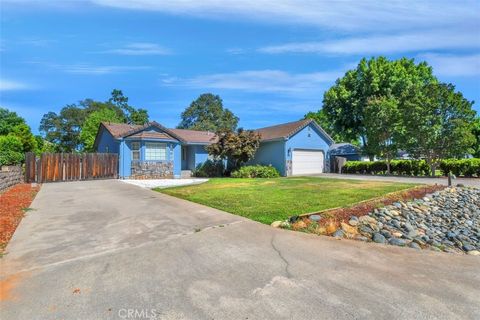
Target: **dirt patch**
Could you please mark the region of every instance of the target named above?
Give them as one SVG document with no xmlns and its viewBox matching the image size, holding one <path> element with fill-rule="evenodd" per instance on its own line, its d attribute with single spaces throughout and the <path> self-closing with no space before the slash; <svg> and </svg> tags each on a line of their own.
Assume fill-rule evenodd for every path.
<svg viewBox="0 0 480 320">
<path fill-rule="evenodd" d="M 22 218 L 24 217 L 25 213 L 29 211 L 29 207 L 40 187 L 39 185 L 32 186 L 31 184 L 21 183 L 23 184 L 18 184 L 7 189 L 0 194 L 0 255 L 4 253 L 4 249 L 13 235 Z"/>
</svg>

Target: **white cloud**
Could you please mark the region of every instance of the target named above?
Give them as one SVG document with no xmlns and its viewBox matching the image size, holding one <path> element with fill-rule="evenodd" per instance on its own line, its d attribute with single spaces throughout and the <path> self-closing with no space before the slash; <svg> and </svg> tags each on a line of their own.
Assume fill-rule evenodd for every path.
<svg viewBox="0 0 480 320">
<path fill-rule="evenodd" d="M 276 70 L 251 70 L 249 71 L 242 71 L 230 73 L 222 73 L 206 75 L 202 75 L 188 79 L 168 78 L 162 80 L 165 85 L 179 85 L 197 88 L 207 88 L 220 89 L 239 90 L 253 92 L 269 92 L 290 93 L 303 92 L 321 87 L 328 83 L 333 83 L 338 77 L 342 76 L 343 71 L 334 71 L 292 74 L 284 71 Z"/>
<path fill-rule="evenodd" d="M 391 35 L 375 35 L 363 37 L 355 37 L 337 40 L 312 42 L 297 42 L 265 47 L 258 49 L 260 52 L 273 54 L 286 53 L 306 53 L 339 54 L 382 54 L 443 49 L 451 49 L 480 48 L 480 41 L 478 33 L 472 32 L 458 32 L 437 30 L 437 31 L 422 32 Z"/>
<path fill-rule="evenodd" d="M 240 0 L 234 1 L 212 0 L 183 0 L 169 1 L 147 0 L 90 0 L 95 4 L 106 6 L 126 9 L 156 11 L 178 15 L 184 15 L 216 19 L 245 19 L 277 23 L 304 24 L 313 25 L 338 30 L 396 30 L 408 28 L 439 27 L 463 25 L 469 22 L 474 26 L 480 17 L 480 6 L 478 1 L 470 0 L 459 2 L 444 0 L 435 1 L 395 0 L 386 2 L 375 0 L 328 1 L 296 0 Z"/>
<path fill-rule="evenodd" d="M 28 84 L 25 83 L 12 80 L 8 80 L 6 79 L 0 78 L 0 91 L 6 91 L 25 90 L 33 88 Z"/>
<path fill-rule="evenodd" d="M 480 54 L 464 55 L 456 55 L 440 54 L 429 53 L 417 56 L 420 60 L 424 60 L 433 67 L 434 74 L 441 76 L 476 76 L 480 75 Z"/>
<path fill-rule="evenodd" d="M 130 55 L 134 56 L 147 55 L 167 55 L 171 53 L 170 50 L 159 45 L 154 43 L 140 42 L 130 43 L 124 46 L 119 48 L 106 50 L 104 53 L 112 53 L 122 55 Z"/>
<path fill-rule="evenodd" d="M 132 71 L 145 70 L 151 69 L 149 66 L 133 66 L 111 65 L 94 65 L 86 63 L 66 64 L 59 64 L 41 61 L 27 61 L 25 62 L 33 65 L 37 65 L 57 70 L 64 72 L 73 74 L 88 75 L 104 75 L 118 73 L 124 73 Z"/>
<path fill-rule="evenodd" d="M 240 55 L 245 53 L 246 51 L 245 49 L 239 48 L 229 48 L 225 50 L 227 51 L 226 52 L 233 55 Z"/>
</svg>

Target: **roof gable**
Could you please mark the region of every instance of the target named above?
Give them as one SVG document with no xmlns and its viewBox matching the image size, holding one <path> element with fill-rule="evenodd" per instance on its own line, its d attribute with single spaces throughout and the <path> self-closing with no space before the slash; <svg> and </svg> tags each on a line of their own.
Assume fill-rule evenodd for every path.
<svg viewBox="0 0 480 320">
<path fill-rule="evenodd" d="M 184 142 L 184 140 L 169 129 L 165 127 L 154 121 L 141 125 L 133 125 L 121 123 L 114 123 L 102 122 L 100 126 L 103 126 L 116 139 L 120 138 L 131 137 L 135 135 L 138 138 L 160 138 L 165 139 L 178 140 Z M 160 130 L 162 132 L 153 132 L 147 129 L 155 129 L 155 128 Z"/>
<path fill-rule="evenodd" d="M 258 129 L 255 130 L 255 132 L 259 133 L 261 137 L 261 141 L 282 140 L 286 140 L 294 135 L 310 124 L 314 125 L 318 130 L 322 134 L 323 134 L 329 144 L 335 143 L 334 141 L 316 122 L 312 119 L 305 119 L 297 121 Z"/>
</svg>

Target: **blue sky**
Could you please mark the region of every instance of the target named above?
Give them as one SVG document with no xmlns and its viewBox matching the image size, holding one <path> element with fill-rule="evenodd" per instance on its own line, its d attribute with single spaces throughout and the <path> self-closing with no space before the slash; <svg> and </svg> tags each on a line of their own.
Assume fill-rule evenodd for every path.
<svg viewBox="0 0 480 320">
<path fill-rule="evenodd" d="M 151 119 L 171 127 L 178 125 L 181 111 L 202 92 L 210 92 L 221 95 L 225 105 L 240 117 L 240 127 L 255 128 L 300 119 L 305 113 L 321 108 L 323 94 L 345 71 L 355 66 L 361 58 L 383 55 L 393 59 L 405 56 L 430 63 L 440 80 L 453 83 L 468 99 L 478 101 L 474 107 L 480 113 L 480 1 L 310 1 L 294 0 L 221 1 L 215 0 L 193 1 L 116 0 L 64 1 L 1 0 L 0 85 L 0 105 L 18 113 L 37 131 L 42 115 L 49 111 L 57 112 L 65 105 L 87 98 L 105 101 L 113 88 L 122 89 L 129 98 L 132 105 L 148 109 Z"/>
</svg>

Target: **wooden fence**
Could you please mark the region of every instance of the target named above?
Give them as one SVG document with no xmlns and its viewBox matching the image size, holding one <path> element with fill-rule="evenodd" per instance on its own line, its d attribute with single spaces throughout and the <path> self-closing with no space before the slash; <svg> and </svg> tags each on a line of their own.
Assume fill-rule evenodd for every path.
<svg viewBox="0 0 480 320">
<path fill-rule="evenodd" d="M 25 167 L 25 182 L 40 182 L 38 183 L 52 182 L 86 180 L 99 179 L 117 178 L 118 174 L 118 155 L 110 153 L 87 153 L 83 154 L 63 153 L 43 153 L 38 159 L 34 153 L 27 153 Z"/>
</svg>

